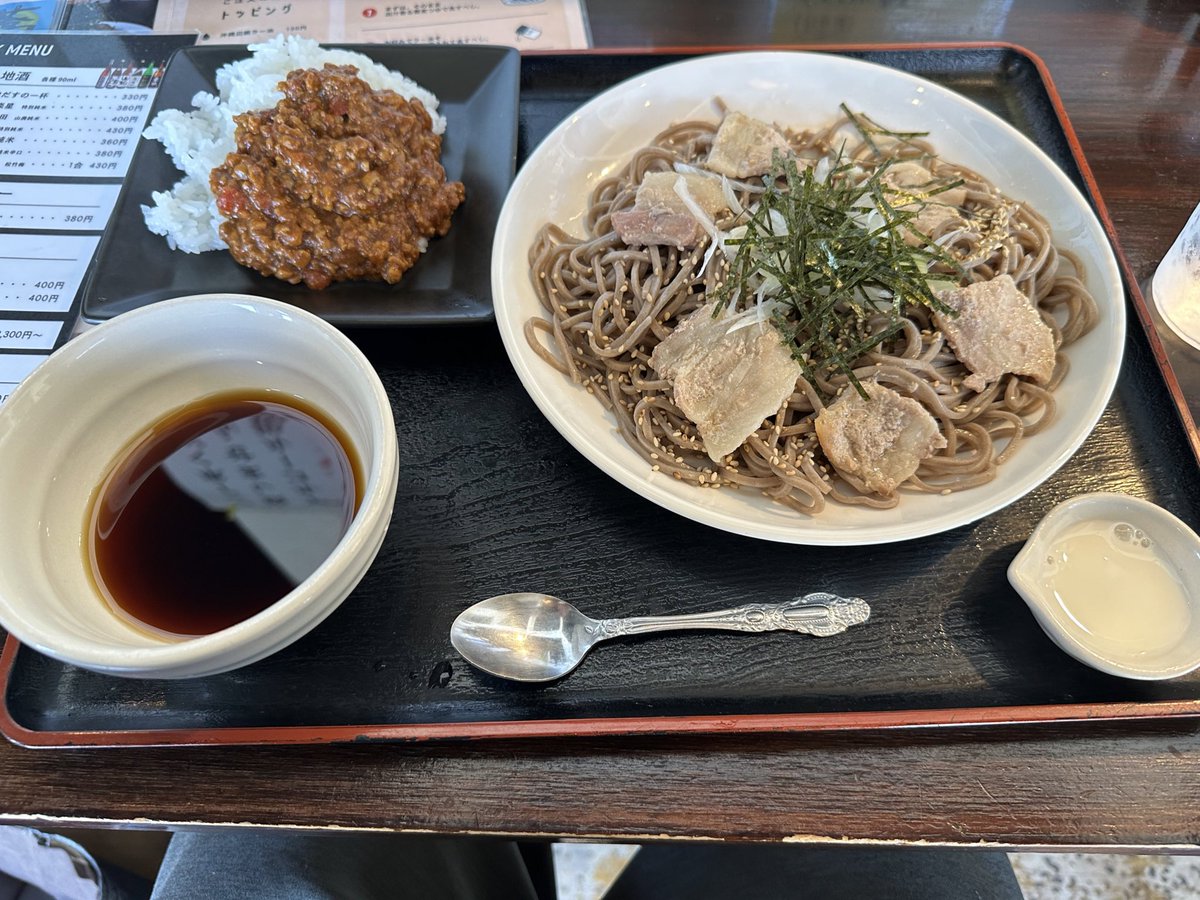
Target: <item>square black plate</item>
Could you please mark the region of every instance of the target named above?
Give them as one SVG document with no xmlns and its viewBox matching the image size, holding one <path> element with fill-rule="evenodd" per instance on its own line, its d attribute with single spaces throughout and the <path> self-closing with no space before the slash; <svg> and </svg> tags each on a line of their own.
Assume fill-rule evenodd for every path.
<svg viewBox="0 0 1200 900">
<path fill-rule="evenodd" d="M 396 285 L 364 281 L 342 282 L 320 292 L 267 277 L 237 264 L 224 250 L 194 255 L 169 249 L 165 239 L 146 230 L 140 206 L 149 203 L 152 191 L 168 190 L 182 177 L 158 142 L 143 139 L 135 152 L 122 193 L 90 267 L 82 298 L 82 316 L 92 323 L 163 299 L 192 294 L 219 292 L 250 294 L 284 300 L 340 326 L 452 324 L 493 319 L 490 285 L 490 251 L 496 220 L 515 170 L 520 62 L 516 50 L 500 47 L 342 45 L 406 75 L 434 93 L 447 120 L 441 158 L 449 179 L 465 183 L 466 197 L 447 236 L 433 241 L 418 263 Z M 177 52 L 169 64 L 150 115 L 169 108 L 192 110 L 191 98 L 199 91 L 215 92 L 215 73 L 221 66 L 248 56 L 245 47 L 192 47 Z"/>
</svg>

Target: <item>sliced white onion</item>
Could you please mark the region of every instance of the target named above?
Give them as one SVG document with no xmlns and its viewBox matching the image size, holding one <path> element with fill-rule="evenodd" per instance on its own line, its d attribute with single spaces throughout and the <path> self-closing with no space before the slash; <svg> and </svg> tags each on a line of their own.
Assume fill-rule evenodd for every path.
<svg viewBox="0 0 1200 900">
<path fill-rule="evenodd" d="M 730 323 L 726 331 L 726 336 L 742 329 L 755 325 L 767 325 L 767 318 L 779 304 L 773 301 L 761 302 L 761 297 L 759 302 L 745 310 L 730 316 Z"/>
<path fill-rule="evenodd" d="M 674 191 L 680 198 L 686 207 L 715 242 L 723 244 L 722 233 L 715 223 L 693 198 L 687 186 L 686 179 L 680 174 L 673 187 Z"/>
<path fill-rule="evenodd" d="M 721 175 L 721 182 L 722 192 L 731 212 L 736 216 L 740 216 L 744 213 L 744 209 L 738 199 L 727 177 Z"/>
</svg>

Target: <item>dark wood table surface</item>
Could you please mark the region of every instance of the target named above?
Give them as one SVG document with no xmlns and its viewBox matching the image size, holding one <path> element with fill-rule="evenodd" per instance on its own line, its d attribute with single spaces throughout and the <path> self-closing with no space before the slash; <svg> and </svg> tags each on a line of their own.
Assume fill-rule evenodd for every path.
<svg viewBox="0 0 1200 900">
<path fill-rule="evenodd" d="M 500 742 L 154 749 L 26 750 L 0 741 L 0 823 L 167 827 L 238 823 L 456 833 L 586 837 L 640 841 L 673 838 L 779 841 L 895 841 L 1031 847 L 1151 847 L 1200 852 L 1200 721 L 1178 720 L 1170 723 L 1106 723 L 804 735 L 688 736 Z M 996 40 L 1025 46 L 1046 61 L 1099 185 L 1135 279 L 1147 280 L 1200 197 L 1200 10 L 1193 0 L 1109 3 L 1068 0 L 992 0 L 960 5 L 932 0 L 848 0 L 842 3 L 707 0 L 673 3 L 589 2 L 593 42 L 599 48 Z M 1200 359 L 1166 336 L 1182 384 L 1200 386 Z"/>
</svg>

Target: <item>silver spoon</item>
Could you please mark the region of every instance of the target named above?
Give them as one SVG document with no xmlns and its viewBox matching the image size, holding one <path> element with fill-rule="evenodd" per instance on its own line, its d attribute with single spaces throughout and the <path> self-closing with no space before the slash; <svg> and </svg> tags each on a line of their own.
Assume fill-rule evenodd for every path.
<svg viewBox="0 0 1200 900">
<path fill-rule="evenodd" d="M 756 603 L 705 613 L 596 620 L 588 617 L 564 600 L 540 593 L 510 593 L 483 600 L 461 613 L 451 626 L 451 645 L 471 664 L 498 677 L 525 682 L 541 682 L 561 678 L 576 668 L 595 644 L 613 637 L 683 629 L 715 629 L 748 632 L 787 630 L 823 637 L 837 634 L 870 618 L 870 606 L 863 600 L 819 592 L 778 604 Z"/>
</svg>

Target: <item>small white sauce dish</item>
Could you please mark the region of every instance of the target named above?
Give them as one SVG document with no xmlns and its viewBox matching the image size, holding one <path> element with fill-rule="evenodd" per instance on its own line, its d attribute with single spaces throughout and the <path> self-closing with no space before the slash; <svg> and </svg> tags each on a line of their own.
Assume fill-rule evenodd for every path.
<svg viewBox="0 0 1200 900">
<path fill-rule="evenodd" d="M 1056 506 L 1041 521 L 1007 570 L 1010 582 L 1027 603 L 1043 630 L 1061 649 L 1082 662 L 1108 674 L 1137 680 L 1159 680 L 1178 677 L 1200 668 L 1200 537 L 1180 519 L 1153 503 L 1127 495 L 1100 492 L 1077 496 Z"/>
<path fill-rule="evenodd" d="M 26 646 L 68 663 L 107 674 L 149 678 L 182 678 L 209 675 L 247 665 L 287 646 L 319 624 L 347 597 L 375 558 L 390 522 L 398 481 L 397 440 L 390 401 L 373 366 L 350 340 L 322 319 L 284 303 L 249 296 L 214 294 L 168 300 L 122 315 L 82 334 L 54 353 L 16 389 L 0 411 L 0 571 L 0 623 Z M 223 630 L 177 641 L 153 635 L 117 615 L 97 592 L 83 549 L 89 500 L 111 464 L 132 439 L 173 411 L 206 396 L 251 388 L 291 395 L 320 409 L 343 430 L 362 467 L 365 482 L 358 510 L 334 549 L 303 582 L 266 609 Z"/>
</svg>

